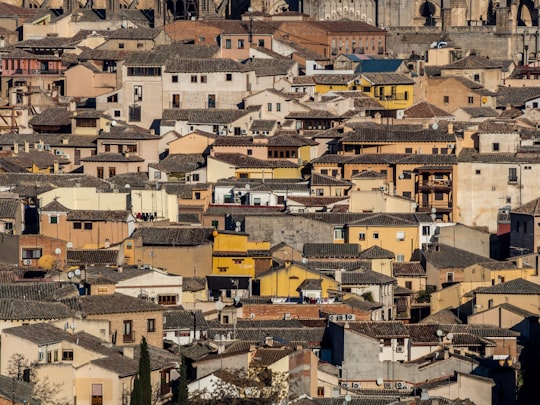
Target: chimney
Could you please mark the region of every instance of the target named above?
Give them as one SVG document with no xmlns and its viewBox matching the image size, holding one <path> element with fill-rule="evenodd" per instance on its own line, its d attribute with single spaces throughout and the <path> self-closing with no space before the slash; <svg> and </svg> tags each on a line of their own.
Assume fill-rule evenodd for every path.
<svg viewBox="0 0 540 405">
<path fill-rule="evenodd" d="M 29 152 L 29 145 L 28 141 L 25 140 L 24 143 L 24 152 L 27 153 Z"/>
<path fill-rule="evenodd" d="M 448 129 L 447 131 L 449 135 L 455 134 L 454 133 L 454 127 L 453 123 L 449 122 L 448 125 Z"/>
<path fill-rule="evenodd" d="M 128 358 L 130 359 L 134 359 L 134 347 L 124 346 L 123 349 L 123 355 Z"/>
<path fill-rule="evenodd" d="M 516 257 L 516 261 L 515 263 L 518 269 L 519 267 L 519 269 L 523 268 L 523 259 L 522 257 L 518 257 L 517 259 Z"/>
<path fill-rule="evenodd" d="M 13 152 L 13 154 L 18 154 L 19 152 L 19 146 L 17 141 L 14 141 Z"/>
<path fill-rule="evenodd" d="M 54 174 L 58 174 L 59 172 L 59 164 L 58 160 L 54 160 L 53 167 L 53 172 Z"/>
</svg>

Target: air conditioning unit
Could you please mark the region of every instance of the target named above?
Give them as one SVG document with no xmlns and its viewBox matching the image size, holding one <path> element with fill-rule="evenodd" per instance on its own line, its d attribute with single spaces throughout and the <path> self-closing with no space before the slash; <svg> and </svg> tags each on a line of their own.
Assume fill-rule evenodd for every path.
<svg viewBox="0 0 540 405">
<path fill-rule="evenodd" d="M 51 148 L 49 144 L 45 144 L 44 146 L 44 150 L 49 151 L 51 150 Z"/>
<path fill-rule="evenodd" d="M 395 384 L 395 388 L 400 389 L 407 389 L 408 387 L 406 383 L 404 382 L 396 382 Z"/>
<path fill-rule="evenodd" d="M 30 259 L 24 259 L 23 261 L 23 265 L 30 265 L 32 264 L 32 260 Z"/>
<path fill-rule="evenodd" d="M 384 385 L 384 389 L 392 389 L 392 384 L 389 382 L 385 382 Z"/>
<path fill-rule="evenodd" d="M 345 382 L 342 382 L 340 383 L 341 387 L 347 388 L 349 387 L 349 383 Z"/>
<path fill-rule="evenodd" d="M 346 319 L 344 315 L 339 314 L 339 315 L 336 316 L 336 320 L 341 321 L 345 320 Z"/>
<path fill-rule="evenodd" d="M 331 321 L 336 321 L 337 319 L 337 315 L 333 314 L 331 314 L 328 316 L 328 320 Z"/>
<path fill-rule="evenodd" d="M 360 389 L 361 388 L 361 384 L 359 382 L 356 382 L 352 383 L 352 388 L 356 389 Z"/>
<path fill-rule="evenodd" d="M 346 317 L 347 320 L 355 320 L 355 315 L 353 314 L 347 314 Z"/>
<path fill-rule="evenodd" d="M 403 353 L 404 351 L 404 346 L 400 346 L 402 345 L 396 347 L 396 352 L 399 353 Z"/>
<path fill-rule="evenodd" d="M 43 147 L 44 145 L 40 143 L 39 143 L 35 145 L 37 150 L 39 151 L 43 150 Z"/>
<path fill-rule="evenodd" d="M 63 154 L 63 158 L 65 159 L 69 159 L 70 157 L 70 155 L 68 154 Z"/>
<path fill-rule="evenodd" d="M 245 129 L 242 129 L 241 132 L 241 134 L 245 135 L 247 132 Z"/>
<path fill-rule="evenodd" d="M 220 132 L 219 130 L 219 135 L 224 136 L 228 135 L 227 134 L 227 131 L 225 130 L 221 130 Z"/>
<path fill-rule="evenodd" d="M 62 151 L 57 149 L 56 151 L 55 149 L 55 155 L 60 155 L 58 156 L 63 155 L 63 152 Z"/>
</svg>

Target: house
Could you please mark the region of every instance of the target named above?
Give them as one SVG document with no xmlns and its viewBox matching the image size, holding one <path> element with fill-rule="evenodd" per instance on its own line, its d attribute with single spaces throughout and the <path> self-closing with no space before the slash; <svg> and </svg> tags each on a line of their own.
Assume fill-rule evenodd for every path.
<svg viewBox="0 0 540 405">
<path fill-rule="evenodd" d="M 447 112 L 451 113 L 464 106 L 469 107 L 495 107 L 496 97 L 496 93 L 485 88 L 482 84 L 464 77 L 458 76 L 450 76 L 448 77 L 429 77 L 426 86 L 426 101 Z"/>
<path fill-rule="evenodd" d="M 259 286 L 260 296 L 267 297 L 287 297 L 287 299 L 302 302 L 316 303 L 323 299 L 330 297 L 330 291 L 336 291 L 338 285 L 337 281 L 319 271 L 313 270 L 301 264 L 290 262 L 286 262 L 284 265 L 261 273 L 256 276 Z"/>
<path fill-rule="evenodd" d="M 270 89 L 274 88 L 277 82 L 281 79 L 288 79 L 295 76 L 298 76 L 299 72 L 298 62 L 289 59 L 267 58 L 263 59 L 250 57 L 244 64 L 250 69 L 254 69 L 256 78 L 255 83 L 252 84 L 252 91 L 256 92 L 260 90 Z"/>
<path fill-rule="evenodd" d="M 540 292 L 540 286 L 533 282 L 520 278 L 491 286 L 478 289 L 473 291 L 476 312 L 495 307 L 501 304 L 507 303 L 519 308 L 530 312 L 534 314 L 538 314 L 538 309 L 535 303 Z"/>
<path fill-rule="evenodd" d="M 198 310 L 189 311 L 183 310 L 169 310 L 164 313 L 164 340 L 169 341 L 181 346 L 190 344 L 194 341 L 199 340 L 203 340 L 207 338 L 208 324 L 203 315 L 202 311 Z"/>
<path fill-rule="evenodd" d="M 171 43 L 171 39 L 164 29 L 141 27 L 137 28 L 133 27 L 121 28 L 114 30 L 107 34 L 107 41 L 97 48 L 101 50 L 141 51 L 149 51 L 160 45 L 166 45 Z"/>
<path fill-rule="evenodd" d="M 387 276 L 381 273 L 370 271 L 347 271 L 336 273 L 336 278 L 340 286 L 340 291 L 352 293 L 362 297 L 367 301 L 379 302 L 383 306 L 381 314 L 382 318 L 379 320 L 393 320 L 396 316 L 394 305 L 394 287 L 396 280 L 392 277 Z"/>
<path fill-rule="evenodd" d="M 476 404 L 481 405 L 488 405 L 493 403 L 493 391 L 496 386 L 495 381 L 491 378 L 459 372 L 455 372 L 454 376 L 444 380 L 423 384 L 417 386 L 421 391 L 423 395 L 429 395 L 430 398 L 439 397 L 443 397 L 449 400 L 458 400 L 461 398 L 467 398 Z"/>
<path fill-rule="evenodd" d="M 408 108 L 413 105 L 414 89 L 414 81 L 406 76 L 395 73 L 362 73 L 358 81 L 358 87 L 363 93 L 378 100 L 384 106 L 386 110 L 395 110 Z"/>
<path fill-rule="evenodd" d="M 490 59 L 476 55 L 468 55 L 468 56 L 450 63 L 446 65 L 440 66 L 441 77 L 462 77 L 472 81 L 477 82 L 487 89 L 495 92 L 498 90 L 503 78 L 503 69 L 506 68 L 502 61 Z"/>
<path fill-rule="evenodd" d="M 14 198 L 0 198 L 0 234 L 10 234 L 21 235 L 24 228 L 24 208 L 22 202 Z"/>
<path fill-rule="evenodd" d="M 318 197 L 339 197 L 347 195 L 352 185 L 350 181 L 344 180 L 323 174 L 313 173 L 310 178 L 310 182 L 311 194 Z"/>
<path fill-rule="evenodd" d="M 539 208 L 540 198 L 537 198 L 513 209 L 510 212 L 511 225 L 510 226 L 510 248 L 513 255 L 518 255 L 538 252 L 540 247 L 540 234 L 536 229 L 540 221 L 540 210 Z"/>
<path fill-rule="evenodd" d="M 139 228 L 123 242 L 121 249 L 127 265 L 147 265 L 164 269 L 169 273 L 189 277 L 200 277 L 212 273 L 212 234 L 213 228 L 191 227 L 159 227 L 143 227 Z M 178 262 L 178 257 L 182 257 L 182 263 Z"/>
<path fill-rule="evenodd" d="M 392 262 L 392 275 L 397 281 L 397 285 L 401 286 L 413 291 L 417 292 L 426 290 L 427 283 L 426 285 L 427 278 L 425 270 L 419 262 Z"/>
<path fill-rule="evenodd" d="M 103 341 L 83 331 L 72 332 L 58 328 L 50 324 L 41 323 L 10 328 L 2 331 L 2 340 L 10 344 L 2 346 L 2 362 L 0 366 L 2 374 L 7 375 L 9 361 L 17 354 L 22 354 L 27 361 L 33 364 L 33 371 L 39 381 L 63 381 L 52 395 L 52 400 L 72 401 L 74 397 L 78 398 L 78 402 L 89 405 L 92 399 L 105 403 L 119 403 L 128 396 L 132 386 L 132 380 L 138 371 L 138 350 L 126 347 L 123 354 L 114 348 L 103 346 Z M 159 401 L 165 401 L 171 397 L 171 370 L 175 367 L 174 357 L 166 352 L 149 346 L 149 351 L 151 366 L 151 381 L 159 386 Z"/>
<path fill-rule="evenodd" d="M 491 107 L 462 107 L 452 112 L 452 114 L 456 120 L 462 122 L 481 122 L 493 119 L 499 116 L 499 112 Z"/>
<path fill-rule="evenodd" d="M 205 158 L 199 154 L 169 154 L 168 156 L 156 163 L 149 164 L 148 168 L 149 178 L 161 182 L 176 181 L 194 183 L 205 183 L 206 179 Z"/>
<path fill-rule="evenodd" d="M 220 179 L 235 177 L 241 179 L 260 179 L 264 182 L 265 178 L 270 180 L 279 179 L 297 179 L 301 178 L 301 166 L 288 160 L 284 159 L 261 160 L 250 156 L 237 153 L 222 153 L 209 156 L 207 160 L 207 182 L 216 182 Z"/>
<path fill-rule="evenodd" d="M 266 241 L 249 241 L 247 233 L 236 231 L 234 232 L 230 231 L 214 230 L 212 234 L 213 235 L 212 274 L 239 276 L 249 276 L 253 278 L 258 274 L 266 271 L 270 268 L 272 263 L 271 258 L 270 243 Z"/>
<path fill-rule="evenodd" d="M 303 102 L 306 98 L 306 93 L 290 92 L 280 91 L 273 88 L 266 88 L 246 96 L 244 100 L 244 103 L 247 108 L 251 106 L 261 106 L 261 118 L 267 120 L 274 120 L 281 124 L 285 121 L 285 118 L 292 112 L 309 111 L 309 108 Z"/>
<path fill-rule="evenodd" d="M 173 155 L 178 154 L 197 154 L 206 156 L 210 153 L 210 149 L 216 139 L 216 134 L 199 130 L 195 130 L 192 132 L 188 133 L 183 136 L 175 133 L 177 135 L 175 139 L 171 140 L 168 144 L 168 152 Z"/>
<path fill-rule="evenodd" d="M 26 234 L 18 235 L 2 234 L 4 248 L 0 253 L 0 263 L 22 266 L 41 266 L 49 268 L 62 268 L 66 262 L 66 241 L 53 237 L 36 234 Z"/>
<path fill-rule="evenodd" d="M 315 84 L 315 93 L 322 95 L 330 91 L 341 91 L 356 90 L 356 85 L 357 75 L 351 74 L 313 74 L 313 80 Z"/>
</svg>

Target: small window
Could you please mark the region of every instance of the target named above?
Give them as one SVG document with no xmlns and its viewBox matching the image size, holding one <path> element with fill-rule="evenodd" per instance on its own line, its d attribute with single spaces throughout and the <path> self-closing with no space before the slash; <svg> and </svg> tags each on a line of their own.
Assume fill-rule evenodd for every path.
<svg viewBox="0 0 540 405">
<path fill-rule="evenodd" d="M 147 319 L 147 332 L 155 332 L 156 328 L 155 330 L 156 320 L 154 319 Z"/>
<path fill-rule="evenodd" d="M 125 46 L 124 43 L 119 43 L 118 45 L 119 49 L 124 49 Z"/>
<path fill-rule="evenodd" d="M 475 172 L 476 175 L 481 175 L 481 170 L 480 169 L 476 169 Z"/>
<path fill-rule="evenodd" d="M 409 153 L 408 154 L 412 153 L 413 149 L 409 147 L 405 148 L 405 153 Z"/>
<path fill-rule="evenodd" d="M 474 74 L 473 79 L 476 82 L 480 82 L 480 74 Z"/>
<path fill-rule="evenodd" d="M 191 75 L 191 83 L 196 83 L 198 82 L 197 75 Z"/>
<path fill-rule="evenodd" d="M 178 75 L 172 75 L 171 79 L 172 83 L 178 83 Z"/>
<path fill-rule="evenodd" d="M 405 288 L 410 289 L 408 290 L 412 290 L 412 281 L 405 281 Z"/>
<path fill-rule="evenodd" d="M 359 233 L 359 240 L 361 241 L 365 241 L 366 236 L 364 232 L 360 232 L 362 233 Z"/>
<path fill-rule="evenodd" d="M 272 103 L 267 103 L 267 111 L 271 112 L 272 110 Z"/>
<path fill-rule="evenodd" d="M 430 234 L 430 226 L 422 226 L 422 235 L 425 236 L 429 236 Z"/>
<path fill-rule="evenodd" d="M 276 111 L 279 112 L 281 111 L 281 103 L 276 103 Z"/>
<path fill-rule="evenodd" d="M 49 219 L 50 219 L 49 223 L 52 224 L 58 224 L 59 220 L 58 222 L 58 216 L 54 215 L 55 216 L 50 216 Z"/>
<path fill-rule="evenodd" d="M 265 40 L 263 39 L 259 39 L 258 42 L 258 46 L 260 47 L 264 47 L 265 45 Z"/>
<path fill-rule="evenodd" d="M 237 45 L 238 43 L 238 49 L 243 49 L 244 47 L 244 39 L 238 39 Z"/>
<path fill-rule="evenodd" d="M 443 201 L 444 199 L 444 193 L 435 193 L 434 198 L 435 200 L 439 201 Z"/>
<path fill-rule="evenodd" d="M 468 104 L 474 104 L 474 97 L 470 96 L 468 98 Z"/>
<path fill-rule="evenodd" d="M 205 75 L 201 75 L 200 79 L 201 83 L 207 83 L 207 76 Z"/>
<path fill-rule="evenodd" d="M 404 262 L 405 260 L 405 256 L 403 254 L 400 254 L 396 255 L 396 261 L 399 262 Z"/>
<path fill-rule="evenodd" d="M 412 198 L 412 193 L 409 191 L 405 191 L 402 193 L 403 197 L 410 199 Z"/>
<path fill-rule="evenodd" d="M 219 225 L 219 221 L 215 220 L 214 219 L 211 223 L 212 227 L 216 229 L 217 229 Z"/>
<path fill-rule="evenodd" d="M 231 39 L 226 39 L 225 42 L 225 48 L 227 49 L 231 49 L 232 47 L 232 43 Z"/>
<path fill-rule="evenodd" d="M 317 387 L 317 396 L 320 397 L 324 397 L 325 390 L 324 386 L 319 386 L 321 387 Z"/>
<path fill-rule="evenodd" d="M 200 200 L 201 198 L 201 193 L 199 192 L 195 192 L 194 195 L 194 199 L 196 200 Z"/>
<path fill-rule="evenodd" d="M 432 154 L 438 154 L 439 151 L 438 148 L 432 148 Z"/>
<path fill-rule="evenodd" d="M 449 96 L 443 96 L 443 102 L 446 104 L 450 103 L 449 102 Z"/>
<path fill-rule="evenodd" d="M 255 197 L 254 200 L 254 205 L 256 206 L 260 206 L 261 204 L 261 198 L 257 197 Z"/>
<path fill-rule="evenodd" d="M 379 232 L 373 232 L 373 239 L 379 239 Z"/>
<path fill-rule="evenodd" d="M 492 146 L 492 151 L 494 151 L 495 152 L 500 150 L 500 144 L 498 143 L 493 143 Z"/>
<path fill-rule="evenodd" d="M 73 225 L 73 229 L 82 229 L 82 223 L 80 222 L 74 222 Z"/>
<path fill-rule="evenodd" d="M 139 50 L 140 49 L 143 48 L 144 44 L 139 42 L 138 42 L 136 46 Z"/>
<path fill-rule="evenodd" d="M 247 149 L 247 155 L 250 156 L 252 155 L 252 149 Z"/>
<path fill-rule="evenodd" d="M 158 180 L 161 179 L 161 172 L 159 171 L 155 171 L 154 174 L 154 179 Z"/>
<path fill-rule="evenodd" d="M 192 181 L 199 181 L 200 179 L 200 177 L 198 173 L 194 173 L 193 175 L 192 173 Z"/>
<path fill-rule="evenodd" d="M 447 272 L 446 276 L 447 276 L 446 278 L 448 283 L 453 283 L 454 281 L 454 272 Z"/>
<path fill-rule="evenodd" d="M 73 350 L 63 350 L 62 353 L 62 361 L 73 361 L 74 357 L 73 356 Z"/>
<path fill-rule="evenodd" d="M 113 113 L 115 118 L 117 118 L 121 117 L 121 110 L 114 110 Z"/>
<path fill-rule="evenodd" d="M 396 239 L 399 241 L 404 241 L 405 239 L 405 233 L 403 231 L 400 231 L 396 232 Z"/>
<path fill-rule="evenodd" d="M 93 226 L 94 225 L 90 222 L 86 222 L 88 223 L 84 223 L 84 229 L 87 230 L 92 230 Z"/>
<path fill-rule="evenodd" d="M 231 73 L 227 73 L 226 76 L 226 81 L 232 81 L 232 75 Z"/>
</svg>

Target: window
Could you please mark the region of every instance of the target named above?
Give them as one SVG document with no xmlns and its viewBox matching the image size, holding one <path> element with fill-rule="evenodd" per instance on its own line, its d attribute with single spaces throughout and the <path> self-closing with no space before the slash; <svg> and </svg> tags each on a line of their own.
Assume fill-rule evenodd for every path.
<svg viewBox="0 0 540 405">
<path fill-rule="evenodd" d="M 205 37 L 203 36 L 199 36 L 199 42 L 204 43 L 205 41 Z"/>
<path fill-rule="evenodd" d="M 110 103 L 114 103 L 118 102 L 118 94 L 114 94 L 112 95 L 107 97 L 107 102 Z"/>
<path fill-rule="evenodd" d="M 404 262 L 405 260 L 405 256 L 403 254 L 400 254 L 396 255 L 396 261 L 399 262 Z"/>
<path fill-rule="evenodd" d="M 73 229 L 82 229 L 82 223 L 80 222 L 74 222 L 73 225 Z"/>
<path fill-rule="evenodd" d="M 123 323 L 123 342 L 131 342 L 133 341 L 133 337 L 132 320 L 124 320 Z"/>
<path fill-rule="evenodd" d="M 411 291 L 412 287 L 412 281 L 405 281 L 405 288 L 410 289 Z"/>
<path fill-rule="evenodd" d="M 237 43 L 238 47 L 238 49 L 243 49 L 244 47 L 244 39 L 238 39 Z"/>
<path fill-rule="evenodd" d="M 405 148 L 405 153 L 410 153 L 408 154 L 412 153 L 413 149 L 409 147 Z"/>
<path fill-rule="evenodd" d="M 410 199 L 412 198 L 412 193 L 409 191 L 405 191 L 402 193 L 403 197 Z"/>
<path fill-rule="evenodd" d="M 133 99 L 135 102 L 144 100 L 143 99 L 143 91 L 142 85 L 134 85 L 133 88 Z"/>
<path fill-rule="evenodd" d="M 200 200 L 201 198 L 201 193 L 199 192 L 195 192 L 194 195 L 194 199 L 196 200 Z"/>
<path fill-rule="evenodd" d="M 437 201 L 443 201 L 444 199 L 444 193 L 435 193 L 434 195 L 434 199 Z"/>
<path fill-rule="evenodd" d="M 468 98 L 468 104 L 474 104 L 474 97 L 470 96 Z"/>
<path fill-rule="evenodd" d="M 163 305 L 176 305 L 177 301 L 177 296 L 175 295 L 159 295 L 158 298 L 158 304 Z"/>
<path fill-rule="evenodd" d="M 517 168 L 509 168 L 509 174 L 508 181 L 511 182 L 517 182 Z"/>
<path fill-rule="evenodd" d="M 73 350 L 63 350 L 62 353 L 62 361 L 73 361 Z"/>
<path fill-rule="evenodd" d="M 480 74 L 474 74 L 473 79 L 476 82 L 480 82 Z"/>
<path fill-rule="evenodd" d="M 447 276 L 446 278 L 448 283 L 450 283 L 454 282 L 454 272 L 447 272 L 446 276 Z"/>
<path fill-rule="evenodd" d="M 254 197 L 254 205 L 256 206 L 260 206 L 261 204 L 261 198 L 256 197 L 255 199 Z"/>
<path fill-rule="evenodd" d="M 259 39 L 258 42 L 258 46 L 260 47 L 264 47 L 265 45 L 265 40 L 263 39 Z"/>
<path fill-rule="evenodd" d="M 215 220 L 214 219 L 211 223 L 211 226 L 216 229 L 217 229 L 219 225 L 219 221 Z"/>
<path fill-rule="evenodd" d="M 498 143 L 493 143 L 492 146 L 492 151 L 499 151 L 500 149 L 500 144 Z"/>
<path fill-rule="evenodd" d="M 136 122 L 140 122 L 141 120 L 141 107 L 137 105 L 134 105 L 129 107 L 129 121 Z"/>
<path fill-rule="evenodd" d="M 93 226 L 94 225 L 90 222 L 86 222 L 85 224 L 84 222 L 84 230 L 92 230 Z"/>
<path fill-rule="evenodd" d="M 279 112 L 281 111 L 281 103 L 276 103 L 276 111 Z"/>
<path fill-rule="evenodd" d="M 199 181 L 200 179 L 200 177 L 198 173 L 194 173 L 193 175 L 192 173 L 192 181 Z"/>
<path fill-rule="evenodd" d="M 245 179 L 249 178 L 249 174 L 247 173 L 240 173 L 239 176 L 239 178 L 244 179 Z"/>
<path fill-rule="evenodd" d="M 113 113 L 115 118 L 117 118 L 121 117 L 121 110 L 114 110 Z"/>
<path fill-rule="evenodd" d="M 231 49 L 232 47 L 232 43 L 231 39 L 226 39 L 225 42 L 225 48 L 227 49 Z"/>
<path fill-rule="evenodd" d="M 373 239 L 379 239 L 379 232 L 373 232 Z"/>
<path fill-rule="evenodd" d="M 364 232 L 360 232 L 362 233 L 359 233 L 359 235 L 358 239 L 361 241 L 365 241 L 365 238 L 366 236 Z"/>
<path fill-rule="evenodd" d="M 33 249 L 22 249 L 22 259 L 38 259 L 41 257 L 42 253 L 42 252 L 41 248 L 37 248 Z"/>
<path fill-rule="evenodd" d="M 492 308 L 494 303 L 493 299 L 489 299 L 488 302 L 488 308 Z"/>
<path fill-rule="evenodd" d="M 412 177 L 412 175 L 410 171 L 405 171 L 401 174 L 403 175 L 403 179 L 411 179 Z"/>
<path fill-rule="evenodd" d="M 139 42 L 136 44 L 137 49 L 138 48 L 139 49 L 143 48 L 144 44 Z"/>
<path fill-rule="evenodd" d="M 342 240 L 345 239 L 345 229 L 342 227 L 335 227 L 334 230 L 334 239 L 338 240 Z"/>
<path fill-rule="evenodd" d="M 449 96 L 443 96 L 443 102 L 446 104 L 450 103 L 449 102 Z"/>
<path fill-rule="evenodd" d="M 250 156 L 252 155 L 252 149 L 247 149 L 247 155 Z"/>
<path fill-rule="evenodd" d="M 159 67 L 128 67 L 127 71 L 127 75 L 130 76 L 153 76 L 157 77 L 161 76 L 161 68 Z"/>
<path fill-rule="evenodd" d="M 267 103 L 267 111 L 271 112 L 272 110 L 272 103 Z"/>
<path fill-rule="evenodd" d="M 178 83 L 178 75 L 172 75 L 171 79 L 172 83 Z"/>
<path fill-rule="evenodd" d="M 191 83 L 197 83 L 198 81 L 197 75 L 191 75 Z"/>
<path fill-rule="evenodd" d="M 58 224 L 58 216 L 54 215 L 49 217 L 49 223 L 52 224 Z"/>
<path fill-rule="evenodd" d="M 319 188 L 317 189 L 316 190 L 316 195 L 319 196 L 324 196 L 324 189 L 320 188 Z"/>
<path fill-rule="evenodd" d="M 92 393 L 91 401 L 91 405 L 102 405 L 103 403 L 103 388 L 102 384 L 92 384 L 91 387 L 91 395 Z"/>
<path fill-rule="evenodd" d="M 400 231 L 396 232 L 396 239 L 399 241 L 404 241 L 405 239 L 405 233 L 403 231 Z"/>
<path fill-rule="evenodd" d="M 438 148 L 432 148 L 432 154 L 438 154 Z"/>
<path fill-rule="evenodd" d="M 109 178 L 112 177 L 114 177 L 116 174 L 116 168 L 114 167 L 109 167 L 108 172 L 109 170 Z"/>
<path fill-rule="evenodd" d="M 161 179 L 161 172 L 157 171 L 155 171 L 154 174 L 154 179 L 158 180 Z"/>
<path fill-rule="evenodd" d="M 481 174 L 481 170 L 480 169 L 476 169 L 475 172 L 476 175 L 480 175 Z"/>
<path fill-rule="evenodd" d="M 119 49 L 124 49 L 125 46 L 124 43 L 119 43 L 118 45 Z"/>
<path fill-rule="evenodd" d="M 147 319 L 147 332 L 155 332 L 155 326 L 156 324 L 155 319 Z"/>
<path fill-rule="evenodd" d="M 232 81 L 232 73 L 227 73 L 226 76 L 226 81 Z"/>
<path fill-rule="evenodd" d="M 430 234 L 430 226 L 422 226 L 422 235 L 425 236 L 429 236 Z"/>
<path fill-rule="evenodd" d="M 201 83 L 207 83 L 207 76 L 205 75 L 201 75 L 200 79 Z"/>
<path fill-rule="evenodd" d="M 55 350 L 54 353 L 53 360 L 54 362 L 58 362 L 59 358 L 58 357 L 58 350 Z"/>
<path fill-rule="evenodd" d="M 324 387 L 317 387 L 317 396 L 320 397 L 324 397 L 324 393 L 325 391 Z"/>
</svg>

